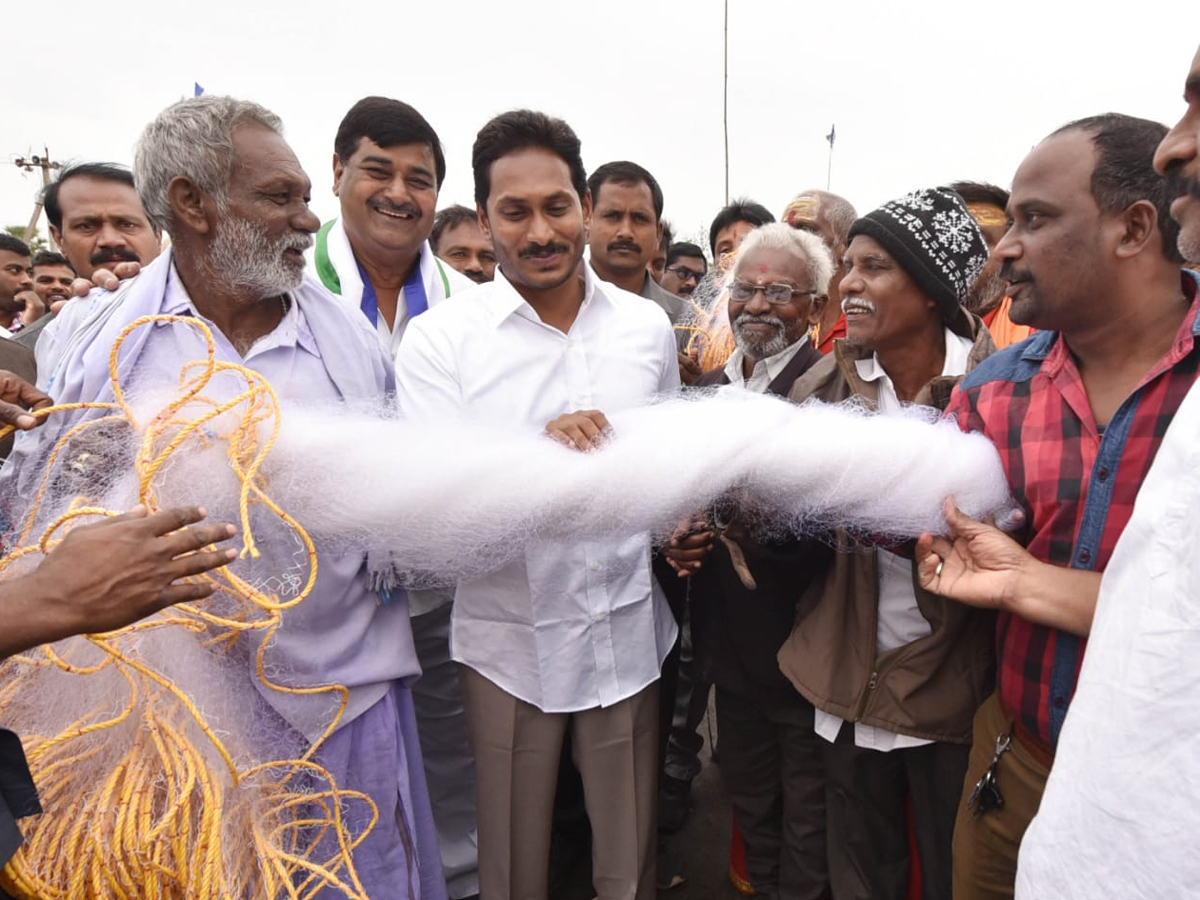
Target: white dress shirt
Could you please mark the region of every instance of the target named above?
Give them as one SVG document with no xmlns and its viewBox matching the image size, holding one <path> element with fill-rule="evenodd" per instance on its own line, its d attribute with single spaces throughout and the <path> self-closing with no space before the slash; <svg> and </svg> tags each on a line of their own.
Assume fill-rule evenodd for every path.
<svg viewBox="0 0 1200 900">
<path fill-rule="evenodd" d="M 809 339 L 807 335 L 777 354 L 757 361 L 754 366 L 750 378 L 743 378 L 743 365 L 746 357 L 741 348 L 736 348 L 731 354 L 724 368 L 724 373 L 732 384 L 760 394 L 766 393 L 769 386 L 782 372 Z"/>
<path fill-rule="evenodd" d="M 585 408 L 611 412 L 642 405 L 657 394 L 675 392 L 679 386 L 675 339 L 667 317 L 658 307 L 598 279 L 584 266 L 585 296 L 577 317 L 566 333 L 546 324 L 497 269 L 494 281 L 412 320 L 397 358 L 398 403 L 404 416 L 432 419 L 454 414 L 539 431 L 558 416 Z M 485 577 L 457 585 L 451 639 L 453 659 L 471 667 L 514 696 L 548 712 L 570 712 L 615 704 L 654 682 L 677 633 L 674 619 L 651 572 L 649 535 L 638 534 L 616 543 L 528 544 L 522 558 Z M 536 471 L 510 473 L 513 478 L 537 478 Z"/>
<path fill-rule="evenodd" d="M 879 578 L 877 628 L 877 656 L 929 635 L 932 629 L 917 605 L 913 581 L 913 561 L 880 547 L 876 550 Z M 864 381 L 877 383 L 880 415 L 902 415 L 903 405 L 897 395 L 892 381 L 880 364 L 877 353 L 868 358 L 856 361 L 857 372 Z M 874 726 L 855 723 L 855 744 L 860 747 L 886 751 L 929 744 L 928 740 L 899 734 Z M 944 335 L 946 352 L 942 376 L 956 376 L 965 374 L 973 342 L 945 328 Z M 834 741 L 843 723 L 841 718 L 816 709 L 815 730 L 828 741 Z"/>
</svg>

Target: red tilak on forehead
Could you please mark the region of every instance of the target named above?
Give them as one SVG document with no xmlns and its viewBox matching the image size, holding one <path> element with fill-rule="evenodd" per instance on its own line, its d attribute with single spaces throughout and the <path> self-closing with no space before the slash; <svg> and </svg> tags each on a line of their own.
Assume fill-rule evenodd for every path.
<svg viewBox="0 0 1200 900">
<path fill-rule="evenodd" d="M 758 265 L 758 269 L 761 274 L 765 274 L 768 270 L 767 266 L 763 264 Z"/>
</svg>

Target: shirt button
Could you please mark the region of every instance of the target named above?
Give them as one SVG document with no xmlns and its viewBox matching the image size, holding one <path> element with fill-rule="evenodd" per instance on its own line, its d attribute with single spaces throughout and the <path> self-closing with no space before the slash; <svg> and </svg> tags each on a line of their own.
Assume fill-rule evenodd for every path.
<svg viewBox="0 0 1200 900">
<path fill-rule="evenodd" d="M 1103 467 L 1097 471 L 1097 476 L 1099 481 L 1103 482 L 1107 481 L 1110 473 L 1108 469 Z"/>
<path fill-rule="evenodd" d="M 603 622 L 607 620 L 607 613 L 603 612 L 600 612 L 593 615 L 593 622 L 598 624 Z"/>
<path fill-rule="evenodd" d="M 1061 709 L 1065 706 L 1065 702 L 1063 697 L 1059 696 L 1053 699 L 1053 704 L 1056 709 Z"/>
<path fill-rule="evenodd" d="M 593 571 L 600 571 L 601 567 L 600 563 L 594 561 L 589 564 L 589 568 Z"/>
<path fill-rule="evenodd" d="M 1078 557 L 1079 561 L 1084 564 L 1088 564 L 1091 559 L 1091 555 L 1090 551 L 1086 547 L 1079 552 Z"/>
</svg>

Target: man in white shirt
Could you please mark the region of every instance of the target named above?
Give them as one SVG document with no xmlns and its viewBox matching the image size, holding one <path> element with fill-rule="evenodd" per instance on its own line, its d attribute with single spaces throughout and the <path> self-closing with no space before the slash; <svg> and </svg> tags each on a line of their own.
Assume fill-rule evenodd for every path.
<svg viewBox="0 0 1200 900">
<path fill-rule="evenodd" d="M 67 305 L 87 311 L 80 327 L 68 336 L 55 368 L 42 374 L 59 404 L 81 404 L 23 437 L 0 475 L 16 509 L 34 498 L 60 436 L 106 413 L 118 382 L 127 396 L 178 381 L 181 364 L 213 353 L 218 363 L 248 367 L 275 386 L 283 412 L 299 406 L 369 403 L 392 392 L 392 365 L 359 313 L 332 302 L 327 291 L 305 275 L 303 254 L 320 222 L 309 210 L 310 182 L 282 135 L 280 119 L 256 104 L 207 94 L 178 102 L 160 113 L 141 136 L 134 164 L 145 212 L 171 234 L 173 246 L 111 296 L 97 292 Z M 250 640 L 245 689 L 229 703 L 263 702 L 255 715 L 260 734 L 315 747 L 315 758 L 340 789 L 366 793 L 372 807 L 347 805 L 341 814 L 353 846 L 353 862 L 365 896 L 445 900 L 445 885 L 427 793 L 409 684 L 419 673 L 405 598 L 383 605 L 372 588 L 368 561 L 361 551 L 322 544 L 317 547 L 311 596 L 283 612 L 282 626 L 264 646 L 261 661 L 271 686 L 254 671 L 254 645 L 267 640 L 261 631 Z M 295 543 L 261 538 L 259 564 L 278 574 L 277 560 L 293 556 Z M 110 349 L 131 323 L 152 315 L 175 316 L 126 337 L 110 384 Z M 295 852 L 304 859 L 328 859 L 324 845 L 336 837 L 313 828 Z M 202 489 L 209 507 L 236 505 L 236 495 L 207 482 Z M 344 708 L 307 689 L 339 684 L 347 689 Z M 303 579 L 290 586 L 286 577 L 277 593 L 289 600 Z M 321 898 L 343 893 L 329 884 L 312 892 Z M 213 340 L 209 344 L 188 318 L 205 323 Z M 214 397 L 227 388 L 214 381 L 204 392 Z M 301 691 L 280 691 L 276 682 Z"/>
<path fill-rule="evenodd" d="M 310 272 L 347 305 L 366 316 L 386 354 L 394 359 L 408 323 L 449 296 L 472 288 L 474 283 L 435 257 L 428 240 L 434 225 L 438 192 L 447 172 L 443 150 L 436 132 L 418 111 L 404 102 L 384 97 L 367 97 L 354 104 L 338 126 L 333 162 L 334 192 L 340 200 L 341 217 L 322 225 L 308 261 Z M 478 894 L 474 766 L 467 738 L 456 668 L 449 656 L 450 591 L 410 591 L 408 597 L 414 640 L 423 673 L 412 687 L 428 784 L 450 900 L 462 900 Z"/>
<path fill-rule="evenodd" d="M 655 897 L 654 808 L 658 750 L 657 685 L 661 664 L 677 636 L 674 620 L 651 574 L 649 536 L 642 534 L 607 543 L 595 541 L 567 545 L 529 544 L 523 558 L 486 577 L 457 585 L 451 651 L 458 662 L 479 784 L 480 894 L 494 900 L 546 896 L 551 814 L 560 747 L 569 726 L 594 831 L 593 884 L 601 900 Z M 603 412 L 636 406 L 679 387 L 674 335 L 661 309 L 600 280 L 581 262 L 591 207 L 578 139 L 565 122 L 523 109 L 498 116 L 481 129 L 473 150 L 476 202 L 499 261 L 494 281 L 412 323 L 397 360 L 399 402 L 406 415 L 428 419 L 456 415 L 540 430 L 576 451 L 599 450 L 612 433 Z M 515 472 L 513 478 L 537 478 L 537 472 Z"/>
</svg>

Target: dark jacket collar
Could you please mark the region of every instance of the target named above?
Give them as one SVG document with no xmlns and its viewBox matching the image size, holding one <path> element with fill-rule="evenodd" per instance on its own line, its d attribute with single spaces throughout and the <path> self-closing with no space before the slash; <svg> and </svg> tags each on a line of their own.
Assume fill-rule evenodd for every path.
<svg viewBox="0 0 1200 900">
<path fill-rule="evenodd" d="M 823 355 L 812 346 L 810 341 L 805 337 L 800 348 L 781 372 L 767 387 L 766 392 L 780 396 L 786 396 L 797 379 L 814 364 L 822 359 Z M 704 386 L 727 385 L 731 383 L 723 366 L 705 373 L 694 385 L 698 387 Z"/>
</svg>

